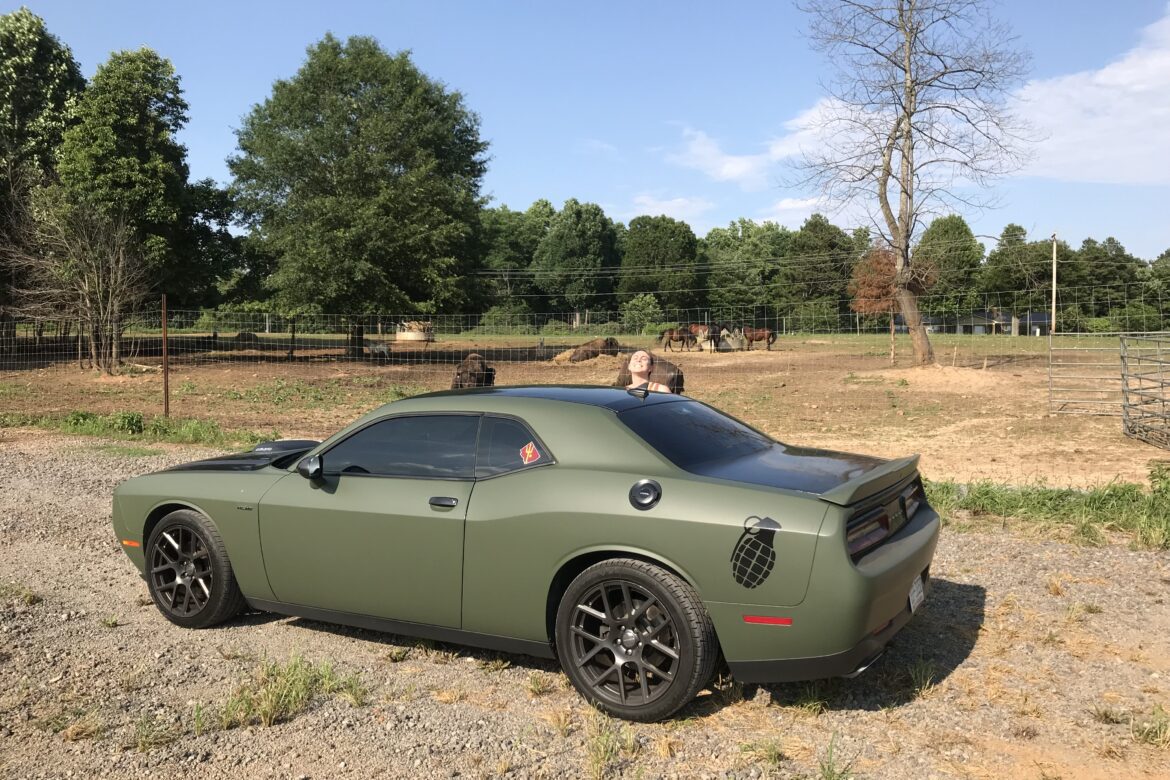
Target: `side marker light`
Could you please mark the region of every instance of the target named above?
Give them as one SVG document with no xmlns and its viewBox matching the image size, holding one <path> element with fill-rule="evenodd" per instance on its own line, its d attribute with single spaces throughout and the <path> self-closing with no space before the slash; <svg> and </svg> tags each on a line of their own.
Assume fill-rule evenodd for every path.
<svg viewBox="0 0 1170 780">
<path fill-rule="evenodd" d="M 793 622 L 792 618 L 786 617 L 756 616 L 758 615 L 743 615 L 743 622 L 751 624 L 778 625 L 783 626 L 791 626 Z"/>
<path fill-rule="evenodd" d="M 132 547 L 136 548 L 141 547 L 141 543 L 137 541 L 126 539 L 121 542 L 123 546 Z"/>
</svg>

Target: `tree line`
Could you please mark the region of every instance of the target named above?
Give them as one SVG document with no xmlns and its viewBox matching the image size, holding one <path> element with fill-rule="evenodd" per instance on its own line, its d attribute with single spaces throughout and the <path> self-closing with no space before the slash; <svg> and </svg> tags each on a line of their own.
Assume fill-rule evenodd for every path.
<svg viewBox="0 0 1170 780">
<path fill-rule="evenodd" d="M 981 294 L 997 293 L 1015 310 L 1042 309 L 1050 280 L 1051 242 L 1031 239 L 1019 225 L 1008 225 L 989 253 L 960 216 L 944 216 L 931 223 L 912 247 L 913 271 L 885 269 L 891 247 L 865 229 L 844 229 L 818 213 L 795 229 L 744 218 L 699 236 L 685 222 L 661 215 L 640 215 L 623 224 L 592 202 L 538 200 L 522 212 L 489 203 L 482 190 L 490 147 L 463 95 L 419 70 L 407 52 L 387 53 L 373 37 L 323 38 L 308 48 L 303 65 L 249 110 L 237 132 L 238 149 L 227 161 L 232 181 L 191 180 L 186 149 L 176 138 L 189 119 L 179 76 L 170 61 L 150 48 L 113 52 L 87 83 L 69 48 L 23 7 L 0 17 L 0 346 L 12 345 L 16 317 L 67 316 L 81 321 L 96 366 L 115 367 L 121 327 L 130 312 L 148 298 L 164 292 L 174 308 L 229 308 L 287 313 L 481 313 L 500 319 L 540 312 L 709 309 L 713 317 L 832 319 L 853 311 L 880 318 L 894 311 L 887 298 L 908 287 L 923 297 L 924 313 L 977 307 Z M 1088 239 L 1077 248 L 1057 242 L 1060 287 L 1093 288 L 1136 284 L 1159 301 L 1170 278 L 1170 249 L 1151 263 L 1129 254 L 1115 238 Z M 1111 299 L 1078 294 L 1074 309 L 1061 314 L 1069 330 L 1110 312 Z"/>
</svg>

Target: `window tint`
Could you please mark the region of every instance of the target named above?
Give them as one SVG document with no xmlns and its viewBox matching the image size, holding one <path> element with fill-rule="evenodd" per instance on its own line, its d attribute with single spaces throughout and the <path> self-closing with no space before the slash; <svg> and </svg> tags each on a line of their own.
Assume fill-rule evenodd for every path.
<svg viewBox="0 0 1170 780">
<path fill-rule="evenodd" d="M 526 427 L 515 420 L 493 417 L 485 417 L 481 426 L 476 472 L 476 477 L 484 477 L 516 470 L 530 466 L 549 462 L 550 458 Z"/>
<path fill-rule="evenodd" d="M 473 476 L 475 447 L 479 416 L 434 415 L 400 417 L 381 421 L 359 431 L 327 451 L 323 457 L 325 474 L 359 474 L 443 478 L 469 478 Z"/>
<path fill-rule="evenodd" d="M 775 445 L 772 440 L 733 419 L 697 402 L 680 402 L 637 407 L 618 414 L 618 419 L 678 467 L 689 470 L 700 464 L 734 459 L 765 450 Z"/>
</svg>

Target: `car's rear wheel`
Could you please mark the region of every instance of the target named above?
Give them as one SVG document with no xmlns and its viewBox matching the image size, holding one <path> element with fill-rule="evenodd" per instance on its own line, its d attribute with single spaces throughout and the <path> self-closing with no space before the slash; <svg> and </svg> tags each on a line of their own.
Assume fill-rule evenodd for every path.
<svg viewBox="0 0 1170 780">
<path fill-rule="evenodd" d="M 560 602 L 556 623 L 556 644 L 560 663 L 577 690 L 596 707 L 612 715 L 631 720 L 649 722 L 664 719 L 689 702 L 711 679 L 719 650 L 712 625 L 698 595 L 688 583 L 666 569 L 640 560 L 614 559 L 592 565 L 571 582 Z"/>
<path fill-rule="evenodd" d="M 147 542 L 147 580 L 149 592 L 157 607 L 168 620 L 183 627 L 198 628 L 213 626 L 238 614 L 244 606 L 244 599 L 239 589 L 221 537 L 212 522 L 200 513 L 190 510 L 177 510 L 165 516 L 152 531 Z"/>
</svg>

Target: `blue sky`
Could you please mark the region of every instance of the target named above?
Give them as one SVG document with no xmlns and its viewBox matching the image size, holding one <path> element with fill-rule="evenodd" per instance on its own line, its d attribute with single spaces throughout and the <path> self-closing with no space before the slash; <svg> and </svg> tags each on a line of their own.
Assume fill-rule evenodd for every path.
<svg viewBox="0 0 1170 780">
<path fill-rule="evenodd" d="M 324 35 L 374 35 L 388 51 L 410 49 L 421 70 L 464 94 L 467 106 L 479 114 L 492 157 L 484 189 L 495 203 L 523 210 L 535 199 L 548 198 L 557 208 L 569 197 L 599 203 L 615 219 L 663 213 L 688 221 L 700 236 L 739 217 L 770 219 L 795 228 L 814 210 L 824 211 L 842 226 L 861 221 L 861 213 L 816 200 L 816 193 L 782 187 L 795 121 L 817 106 L 829 68 L 803 37 L 804 19 L 788 2 L 589 2 L 309 2 L 257 0 L 174 2 L 32 0 L 26 3 L 73 52 L 88 77 L 111 51 L 148 45 L 176 64 L 190 108 L 190 122 L 180 138 L 187 145 L 192 176 L 229 180 L 225 158 L 235 151 L 234 130 L 253 105 L 269 96 L 273 80 L 294 76 L 309 46 Z M 1170 4 L 1169 0 L 1018 0 L 997 9 L 1033 57 L 1029 79 L 1012 98 L 1017 110 L 1043 138 L 1029 166 L 993 188 L 999 208 L 963 213 L 977 233 L 997 235 L 1007 222 L 1021 223 L 1035 239 L 1055 233 L 1076 246 L 1086 237 L 1116 236 L 1132 253 L 1151 260 L 1170 244 Z M 5 13 L 20 4 L 0 4 Z"/>
</svg>

